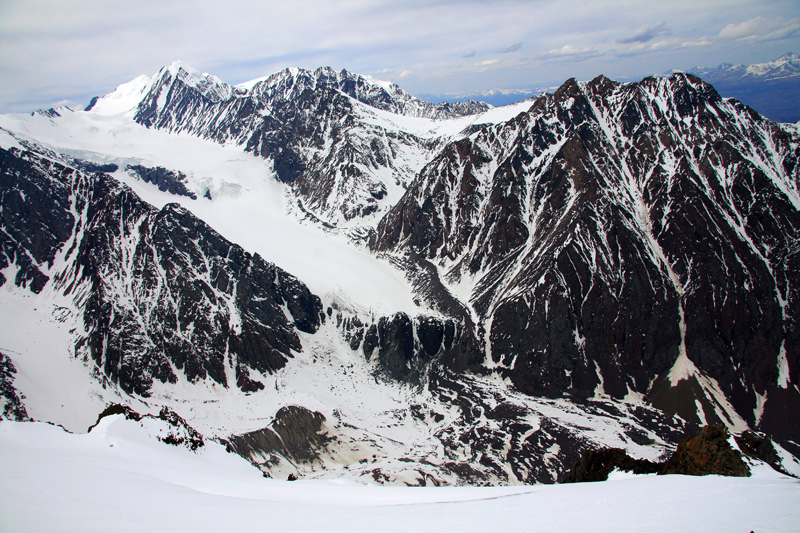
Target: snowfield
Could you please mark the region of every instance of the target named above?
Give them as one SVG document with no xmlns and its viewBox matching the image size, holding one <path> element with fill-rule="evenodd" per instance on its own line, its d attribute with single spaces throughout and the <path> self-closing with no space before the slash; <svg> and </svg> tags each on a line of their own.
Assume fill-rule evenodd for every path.
<svg viewBox="0 0 800 533">
<path fill-rule="evenodd" d="M 478 488 L 474 487 L 424 488 L 377 487 L 335 480 L 290 482 L 267 479 L 240 457 L 227 453 L 221 445 L 210 442 L 196 452 L 158 442 L 154 437 L 167 431 L 167 424 L 150 418 L 137 423 L 117 415 L 105 418 L 89 434 L 71 434 L 49 424 L 0 422 L 0 530 L 5 532 L 28 531 L 368 531 L 722 531 L 796 531 L 800 525 L 800 482 L 767 469 L 757 469 L 751 478 L 668 476 L 614 476 L 608 482 L 565 485 Z"/>
</svg>

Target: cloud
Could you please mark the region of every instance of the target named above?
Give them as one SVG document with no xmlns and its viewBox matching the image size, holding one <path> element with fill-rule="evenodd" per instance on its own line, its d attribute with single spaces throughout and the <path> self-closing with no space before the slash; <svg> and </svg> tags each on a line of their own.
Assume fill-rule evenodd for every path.
<svg viewBox="0 0 800 533">
<path fill-rule="evenodd" d="M 581 49 L 568 44 L 558 49 L 552 49 L 543 54 L 543 57 L 550 59 L 571 59 L 575 60 L 584 59 L 590 57 L 596 57 L 599 53 L 594 49 L 589 47 Z"/>
<path fill-rule="evenodd" d="M 717 35 L 718 39 L 740 41 L 766 41 L 783 39 L 800 33 L 800 19 L 786 20 L 782 18 L 769 19 L 759 16 L 737 24 L 732 23 L 727 25 Z"/>
<path fill-rule="evenodd" d="M 699 47 L 706 47 L 725 42 L 752 42 L 750 43 L 777 41 L 800 34 L 800 18 L 787 20 L 780 17 L 769 19 L 759 16 L 742 22 L 727 24 L 718 34 L 703 36 L 696 39 L 679 42 L 680 47 L 686 48 Z"/>
<path fill-rule="evenodd" d="M 399 78 L 405 78 L 411 75 L 413 73 L 409 70 L 404 70 L 400 73 Z"/>
<path fill-rule="evenodd" d="M 488 59 L 474 63 L 474 67 L 478 67 L 477 72 L 481 73 L 484 72 L 494 65 L 498 64 L 500 62 L 499 59 Z"/>
<path fill-rule="evenodd" d="M 497 52 L 502 53 L 510 53 L 518 51 L 522 48 L 523 44 L 522 42 L 518 42 L 506 47 L 502 48 Z"/>
<path fill-rule="evenodd" d="M 663 21 L 657 24 L 649 26 L 644 26 L 636 30 L 633 34 L 616 42 L 624 44 L 643 43 L 648 42 L 661 35 L 668 35 L 672 33 Z"/>
<path fill-rule="evenodd" d="M 476 55 L 476 51 L 474 50 L 472 50 L 462 55 L 462 58 L 470 58 L 475 56 Z"/>
<path fill-rule="evenodd" d="M 685 47 L 703 47 L 713 45 L 714 41 L 707 38 L 701 38 L 703 39 L 692 41 L 686 41 L 682 42 L 680 46 Z"/>
</svg>

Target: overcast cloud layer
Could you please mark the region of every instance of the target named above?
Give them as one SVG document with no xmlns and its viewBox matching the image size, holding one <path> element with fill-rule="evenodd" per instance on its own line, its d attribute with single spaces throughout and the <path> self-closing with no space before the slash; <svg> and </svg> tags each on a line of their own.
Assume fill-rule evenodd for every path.
<svg viewBox="0 0 800 533">
<path fill-rule="evenodd" d="M 233 84 L 264 76 L 289 66 L 342 68 L 396 82 L 411 93 L 446 93 L 506 88 L 526 88 L 557 85 L 572 76 L 585 80 L 602 73 L 616 79 L 634 78 L 675 68 L 769 61 L 789 51 L 800 52 L 800 3 L 796 0 L 574 0 L 332 0 L 237 1 L 0 0 L 0 112 L 25 112 L 66 99 L 81 104 L 141 74 L 151 75 L 177 58 Z"/>
</svg>

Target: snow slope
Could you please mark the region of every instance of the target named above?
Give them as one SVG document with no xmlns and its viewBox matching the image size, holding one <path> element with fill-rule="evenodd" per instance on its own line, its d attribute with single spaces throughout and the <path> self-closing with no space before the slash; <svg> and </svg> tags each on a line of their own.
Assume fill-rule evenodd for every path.
<svg viewBox="0 0 800 533">
<path fill-rule="evenodd" d="M 794 479 L 760 469 L 752 478 L 665 476 L 614 476 L 614 480 L 600 483 L 527 487 L 457 488 L 402 488 L 365 486 L 354 483 L 310 481 L 287 482 L 264 479 L 245 461 L 212 442 L 195 452 L 157 442 L 154 437 L 165 430 L 161 421 L 132 422 L 118 415 L 106 418 L 89 434 L 69 434 L 56 427 L 38 423 L 0 422 L 0 528 L 4 531 L 140 531 L 144 530 L 241 531 L 512 531 L 796 531 L 800 525 L 800 484 Z"/>
</svg>

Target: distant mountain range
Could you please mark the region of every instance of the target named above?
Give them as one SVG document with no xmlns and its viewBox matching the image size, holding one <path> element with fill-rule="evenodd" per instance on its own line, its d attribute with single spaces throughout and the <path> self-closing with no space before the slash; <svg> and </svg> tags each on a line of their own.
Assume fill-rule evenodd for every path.
<svg viewBox="0 0 800 533">
<path fill-rule="evenodd" d="M 695 67 L 685 71 L 698 75 L 708 82 L 716 84 L 723 83 L 729 84 L 738 83 L 743 83 L 747 81 L 770 81 L 783 80 L 800 77 L 800 54 L 794 53 L 788 53 L 776 59 L 768 62 L 747 65 L 739 64 L 723 63 L 713 68 Z"/>
<path fill-rule="evenodd" d="M 434 103 L 453 102 L 467 102 L 471 100 L 476 101 L 484 102 L 496 107 L 512 104 L 530 98 L 540 95 L 548 91 L 553 92 L 557 87 L 550 88 L 512 89 L 494 89 L 482 91 L 444 93 L 421 93 L 416 95 L 420 98 Z"/>
<path fill-rule="evenodd" d="M 685 71 L 694 74 L 713 85 L 722 96 L 736 98 L 757 110 L 766 117 L 779 122 L 797 122 L 800 118 L 800 53 L 788 53 L 772 61 L 748 65 L 723 63 L 713 68 L 695 67 Z M 665 75 L 679 71 L 675 70 Z"/>
</svg>

